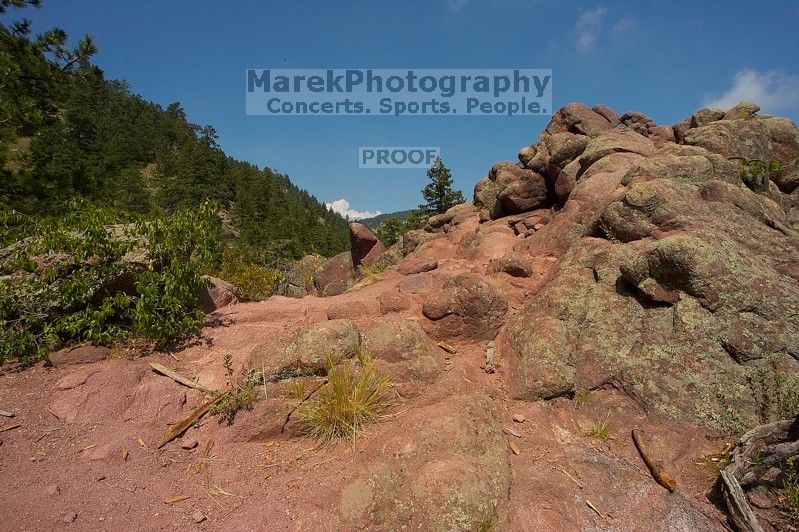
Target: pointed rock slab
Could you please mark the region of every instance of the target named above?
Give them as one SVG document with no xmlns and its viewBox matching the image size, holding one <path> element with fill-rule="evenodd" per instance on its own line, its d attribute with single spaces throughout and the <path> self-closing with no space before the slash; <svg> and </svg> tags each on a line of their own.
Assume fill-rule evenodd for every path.
<svg viewBox="0 0 799 532">
<path fill-rule="evenodd" d="M 352 262 L 355 267 L 361 265 L 369 267 L 375 264 L 380 256 L 387 249 L 369 228 L 361 223 L 354 222 L 349 224 Z"/>
</svg>

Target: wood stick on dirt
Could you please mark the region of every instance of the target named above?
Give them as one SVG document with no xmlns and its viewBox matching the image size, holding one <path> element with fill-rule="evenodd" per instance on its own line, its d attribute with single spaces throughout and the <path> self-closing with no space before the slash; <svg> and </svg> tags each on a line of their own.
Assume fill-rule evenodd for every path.
<svg viewBox="0 0 799 532">
<path fill-rule="evenodd" d="M 326 378 L 322 383 L 309 393 L 296 405 L 290 410 L 286 416 L 281 429 L 281 434 L 283 433 L 289 421 L 291 416 L 296 410 L 319 390 L 324 386 L 328 384 L 329 382 Z"/>
<path fill-rule="evenodd" d="M 0 428 L 0 432 L 4 432 L 15 429 L 21 427 L 21 424 L 14 424 L 9 426 Z"/>
<path fill-rule="evenodd" d="M 211 391 L 201 386 L 189 379 L 181 375 L 175 371 L 160 364 L 156 363 L 149 363 L 149 366 L 156 372 L 167 377 L 168 377 L 182 385 L 208 393 Z"/>
<path fill-rule="evenodd" d="M 157 447 L 159 449 L 176 438 L 182 435 L 192 425 L 208 412 L 212 406 L 223 399 L 227 394 L 220 394 L 220 395 L 214 399 L 203 404 L 191 413 L 188 417 L 169 428 L 166 432 L 163 438 Z"/>
<path fill-rule="evenodd" d="M 448 344 L 444 342 L 439 342 L 438 345 L 441 348 L 445 351 L 451 354 L 453 354 L 457 353 L 457 349 L 449 344 Z"/>
<path fill-rule="evenodd" d="M 670 492 L 676 491 L 676 481 L 663 467 L 662 463 L 653 459 L 645 446 L 640 433 L 637 429 L 632 429 L 632 438 L 637 449 L 643 460 L 647 466 L 653 478 L 662 486 Z"/>
<path fill-rule="evenodd" d="M 9 411 L 1 410 L 0 411 L 0 416 L 11 418 L 15 417 L 15 414 Z"/>
</svg>

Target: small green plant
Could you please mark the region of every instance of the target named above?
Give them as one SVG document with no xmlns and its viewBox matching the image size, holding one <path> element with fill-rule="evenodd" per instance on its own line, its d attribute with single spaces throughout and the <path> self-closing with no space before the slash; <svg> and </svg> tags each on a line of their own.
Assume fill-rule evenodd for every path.
<svg viewBox="0 0 799 532">
<path fill-rule="evenodd" d="M 376 420 L 387 406 L 384 395 L 390 384 L 389 379 L 375 368 L 372 360 L 365 356 L 361 356 L 359 366 L 344 364 L 335 367 L 329 359 L 327 375 L 328 384 L 322 387 L 307 404 L 298 410 L 299 418 L 307 428 L 310 434 L 327 443 L 339 439 L 354 441 L 365 425 Z"/>
<path fill-rule="evenodd" d="M 590 436 L 598 440 L 603 442 L 608 440 L 611 436 L 612 432 L 612 427 L 610 421 L 610 413 L 608 413 L 606 417 L 592 425 L 588 432 Z"/>
<path fill-rule="evenodd" d="M 799 471 L 797 471 L 797 466 L 793 463 L 793 459 L 788 459 L 786 464 L 787 470 L 784 474 L 783 483 L 783 494 L 789 515 L 794 524 L 799 524 Z"/>
<path fill-rule="evenodd" d="M 243 386 L 236 386 L 226 392 L 215 391 L 213 395 L 214 399 L 222 398 L 215 402 L 209 411 L 213 415 L 220 415 L 220 423 L 224 421 L 228 425 L 232 425 L 238 412 L 244 410 L 252 410 L 256 399 L 256 392 L 252 386 L 245 385 Z"/>
<path fill-rule="evenodd" d="M 214 402 L 209 411 L 213 415 L 221 415 L 220 423 L 224 421 L 229 425 L 232 425 L 238 412 L 242 410 L 251 410 L 256 400 L 255 383 L 255 379 L 251 370 L 245 370 L 243 384 L 234 384 L 234 373 L 232 356 L 228 353 L 223 356 L 222 364 L 228 379 L 229 390 L 225 392 L 219 391 L 212 392 Z"/>
<path fill-rule="evenodd" d="M 739 173 L 741 178 L 748 187 L 755 191 L 765 191 L 768 187 L 768 181 L 771 176 L 781 171 L 781 166 L 779 161 L 773 159 L 768 161 L 756 159 L 744 160 Z"/>
</svg>

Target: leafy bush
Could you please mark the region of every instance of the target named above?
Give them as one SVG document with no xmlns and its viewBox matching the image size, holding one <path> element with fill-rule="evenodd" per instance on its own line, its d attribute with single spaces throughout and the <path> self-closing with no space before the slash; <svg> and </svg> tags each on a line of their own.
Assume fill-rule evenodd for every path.
<svg viewBox="0 0 799 532">
<path fill-rule="evenodd" d="M 384 394 L 390 385 L 388 377 L 379 372 L 368 357 L 362 356 L 360 360 L 360 367 L 356 370 L 348 365 L 333 366 L 329 360 L 327 377 L 328 383 L 303 407 L 298 410 L 299 417 L 311 434 L 325 442 L 330 442 L 336 439 L 345 439 L 353 441 L 365 425 L 377 419 L 386 406 Z"/>
<path fill-rule="evenodd" d="M 242 251 L 227 247 L 223 253 L 220 268 L 216 276 L 228 281 L 237 287 L 241 298 L 245 300 L 254 301 L 263 300 L 274 294 L 278 286 L 284 279 L 284 275 L 280 270 L 262 267 L 249 261 Z"/>
<path fill-rule="evenodd" d="M 39 222 L 30 228 L 29 235 L 11 246 L 10 251 L 2 261 L 2 274 L 9 274 L 0 284 L 0 364 L 6 359 L 16 359 L 28 363 L 44 357 L 49 350 L 71 343 L 85 340 L 102 346 L 135 335 L 152 339 L 162 346 L 182 335 L 199 329 L 204 315 L 198 310 L 200 290 L 206 285 L 201 273 L 212 259 L 218 244 L 218 224 L 213 206 L 207 203 L 195 210 L 181 209 L 171 216 L 151 222 L 124 226 L 108 225 L 112 220 L 102 211 L 80 203 L 73 203 L 66 216 L 60 219 Z M 128 259 L 127 254 L 139 254 L 139 260 Z"/>
</svg>

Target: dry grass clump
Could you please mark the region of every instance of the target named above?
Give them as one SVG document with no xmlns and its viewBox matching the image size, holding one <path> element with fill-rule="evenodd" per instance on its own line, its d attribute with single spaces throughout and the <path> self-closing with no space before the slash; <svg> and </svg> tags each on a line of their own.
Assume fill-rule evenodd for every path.
<svg viewBox="0 0 799 532">
<path fill-rule="evenodd" d="M 376 420 L 387 407 L 385 393 L 391 384 L 389 378 L 376 369 L 371 359 L 361 355 L 358 366 L 342 364 L 336 367 L 328 363 L 327 384 L 321 387 L 298 411 L 298 417 L 312 435 L 326 443 L 339 439 L 354 441 L 364 426 Z"/>
</svg>

